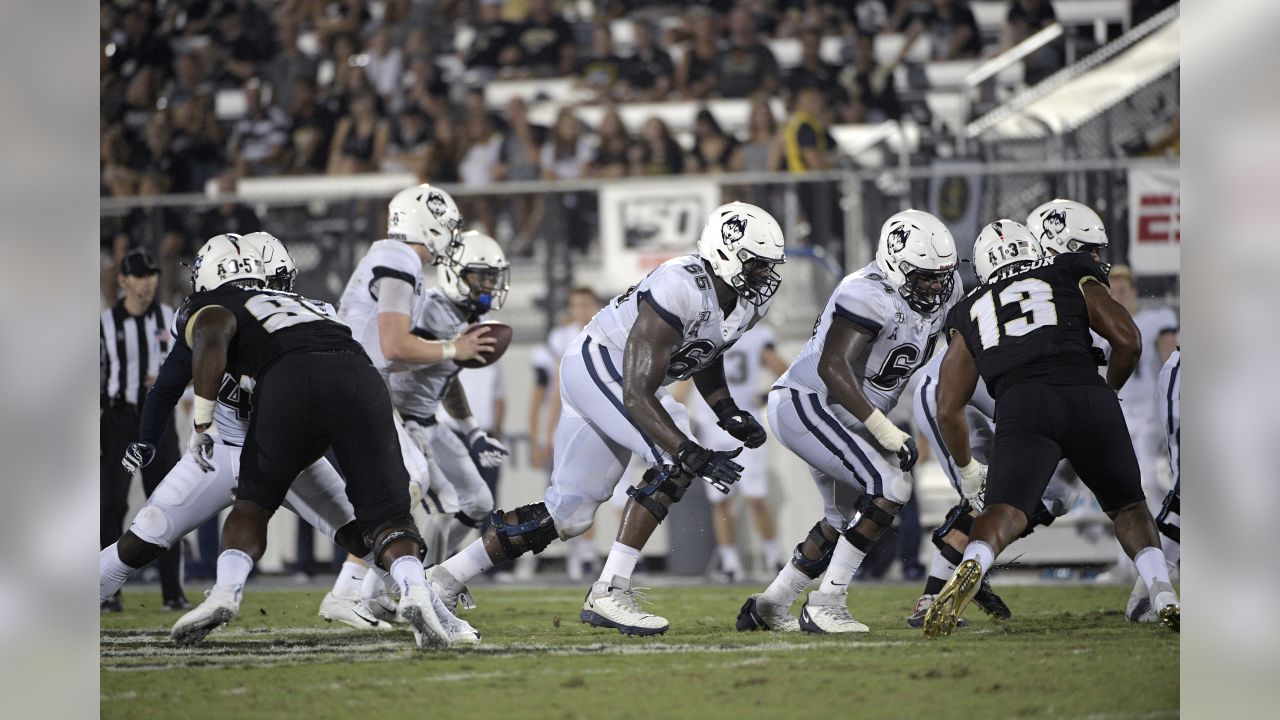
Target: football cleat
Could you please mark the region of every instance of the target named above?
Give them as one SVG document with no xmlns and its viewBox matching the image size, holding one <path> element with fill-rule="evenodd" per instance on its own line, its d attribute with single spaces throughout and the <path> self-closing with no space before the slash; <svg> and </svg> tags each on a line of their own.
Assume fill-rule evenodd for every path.
<svg viewBox="0 0 1280 720">
<path fill-rule="evenodd" d="M 645 598 L 639 588 L 632 588 L 630 580 L 616 576 L 610 581 L 596 581 L 587 593 L 580 615 L 580 622 L 596 627 L 617 629 L 621 634 L 638 635 L 653 635 L 665 633 L 670 625 L 665 618 L 646 612 L 638 603 Z"/>
<path fill-rule="evenodd" d="M 799 628 L 807 632 L 819 634 L 831 634 L 864 633 L 869 632 L 869 627 L 853 618 L 847 609 L 847 595 L 811 592 L 802 608 L 798 622 Z"/>
<path fill-rule="evenodd" d="M 389 630 L 392 626 L 375 615 L 360 598 L 352 598 L 340 597 L 330 591 L 323 599 L 318 612 L 319 616 L 330 622 L 339 622 L 361 630 Z"/>
<path fill-rule="evenodd" d="M 193 606 L 183 594 L 180 594 L 175 597 L 167 599 L 163 602 L 161 609 L 165 611 L 181 611 L 190 610 Z"/>
<path fill-rule="evenodd" d="M 967 605 L 972 599 L 980 586 L 982 578 L 982 570 L 980 564 L 972 558 L 962 562 L 938 594 L 926 612 L 923 625 L 923 633 L 925 638 L 933 638 L 942 635 L 950 635 Z"/>
<path fill-rule="evenodd" d="M 1131 622 L 1138 622 L 1153 623 L 1159 620 L 1150 601 L 1150 596 L 1143 580 L 1138 578 L 1130 595 L 1127 602 L 1125 614 L 1126 619 Z"/>
<path fill-rule="evenodd" d="M 1008 620 L 1011 616 L 1011 611 L 1007 605 L 994 591 L 987 576 L 984 576 L 972 601 L 985 613 L 999 620 Z"/>
<path fill-rule="evenodd" d="M 441 565 L 435 565 L 426 569 L 426 578 L 432 589 L 450 611 L 456 611 L 459 605 L 465 609 L 476 609 L 476 604 L 470 591 L 466 585 L 459 581 L 446 569 Z"/>
<path fill-rule="evenodd" d="M 407 622 L 398 615 L 398 598 L 392 596 L 384 584 L 371 596 L 362 598 L 364 606 L 370 615 L 386 623 L 402 623 Z"/>
<path fill-rule="evenodd" d="M 1180 606 L 1176 593 L 1170 583 L 1157 581 L 1152 584 L 1150 592 L 1152 605 L 1156 608 L 1156 613 L 1160 621 L 1173 632 L 1180 632 Z"/>
<path fill-rule="evenodd" d="M 188 645 L 200 642 L 212 631 L 228 623 L 237 617 L 242 595 L 243 585 L 216 586 L 206 592 L 206 599 L 198 606 L 187 613 L 175 623 L 171 631 L 171 640 L 177 644 Z"/>
<path fill-rule="evenodd" d="M 796 617 L 790 614 L 789 607 L 784 607 L 770 601 L 761 594 L 752 594 L 742 606 L 737 617 L 736 627 L 738 631 L 765 630 L 771 630 L 777 632 L 798 632 L 800 628 L 799 622 Z"/>
<path fill-rule="evenodd" d="M 434 605 L 438 601 L 430 587 L 424 584 L 411 585 L 401 597 L 398 612 L 412 627 L 416 643 L 420 649 L 440 649 L 449 646 L 449 634 L 442 625 Z"/>
<path fill-rule="evenodd" d="M 920 597 L 912 614 L 906 620 L 908 627 L 915 629 L 919 629 L 923 627 L 925 616 L 928 609 L 935 600 L 936 595 L 930 594 L 925 594 Z M 962 618 L 957 620 L 956 626 L 960 628 L 967 627 L 968 621 Z"/>
<path fill-rule="evenodd" d="M 437 594 L 433 598 L 433 607 L 439 620 L 447 635 L 450 646 L 459 645 L 478 645 L 480 641 L 480 633 L 470 623 L 455 616 L 444 604 Z"/>
</svg>

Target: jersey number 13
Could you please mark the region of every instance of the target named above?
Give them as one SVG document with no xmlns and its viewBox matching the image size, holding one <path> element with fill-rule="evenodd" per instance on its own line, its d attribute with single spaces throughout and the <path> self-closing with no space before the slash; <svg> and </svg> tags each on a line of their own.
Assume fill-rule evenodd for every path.
<svg viewBox="0 0 1280 720">
<path fill-rule="evenodd" d="M 1028 334 L 1041 327 L 1059 324 L 1057 312 L 1053 302 L 1053 288 L 1047 283 L 1039 279 L 1029 278 L 1012 283 L 998 293 L 1000 307 L 1018 306 L 1019 315 L 1002 323 L 998 320 L 996 301 L 993 291 L 988 291 L 972 304 L 969 316 L 977 323 L 983 350 L 990 349 L 998 345 L 1002 337 L 1018 337 Z"/>
</svg>

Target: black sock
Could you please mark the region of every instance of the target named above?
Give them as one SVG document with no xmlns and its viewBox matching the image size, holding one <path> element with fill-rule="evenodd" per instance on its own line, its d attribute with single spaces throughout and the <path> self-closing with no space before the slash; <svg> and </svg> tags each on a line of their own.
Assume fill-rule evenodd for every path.
<svg viewBox="0 0 1280 720">
<path fill-rule="evenodd" d="M 946 580 L 931 575 L 927 579 L 924 589 L 923 594 L 928 595 L 935 595 L 939 593 L 945 584 Z"/>
</svg>

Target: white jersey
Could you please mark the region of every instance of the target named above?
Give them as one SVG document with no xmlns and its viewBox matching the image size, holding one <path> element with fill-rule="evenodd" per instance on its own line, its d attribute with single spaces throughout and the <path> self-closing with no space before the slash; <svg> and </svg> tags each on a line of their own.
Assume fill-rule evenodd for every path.
<svg viewBox="0 0 1280 720">
<path fill-rule="evenodd" d="M 546 343 L 547 349 L 557 364 L 561 360 L 572 345 L 575 338 L 580 334 L 582 327 L 575 324 L 565 324 L 556 327 L 549 334 Z"/>
<path fill-rule="evenodd" d="M 582 333 L 615 355 L 621 356 L 638 315 L 640 303 L 649 303 L 662 319 L 674 327 L 682 336 L 681 344 L 672 354 L 663 385 L 690 377 L 708 366 L 722 353 L 729 349 L 768 312 L 772 298 L 759 307 L 740 297 L 726 318 L 715 295 L 713 280 L 700 256 L 691 254 L 671 259 L 656 268 L 638 284 L 614 299 L 594 316 Z"/>
<path fill-rule="evenodd" d="M 863 393 L 872 405 L 886 413 L 894 407 L 912 373 L 930 358 L 948 312 L 961 298 L 960 282 L 956 281 L 952 295 L 937 312 L 925 316 L 912 309 L 901 295 L 885 282 L 877 263 L 873 262 L 844 278 L 834 291 L 816 323 L 813 335 L 776 385 L 821 395 L 826 403 L 827 387 L 819 375 L 818 367 L 827 336 L 835 315 L 839 315 L 872 333 L 874 338 L 853 366 Z"/>
<path fill-rule="evenodd" d="M 724 364 L 727 386 L 731 396 L 737 406 L 755 413 L 761 407 L 763 396 L 759 385 L 763 351 L 776 345 L 776 337 L 771 329 L 764 325 L 759 325 L 746 333 L 728 350 L 724 352 Z M 699 393 L 695 390 L 690 393 L 688 405 L 693 412 L 698 426 L 702 428 L 715 425 L 717 419 Z"/>
<path fill-rule="evenodd" d="M 1180 367 L 1180 349 L 1176 349 L 1164 364 L 1160 371 L 1158 384 L 1159 392 L 1158 404 L 1161 421 L 1167 436 L 1170 466 L 1174 482 L 1174 491 L 1180 491 L 1180 386 L 1181 382 Z"/>
<path fill-rule="evenodd" d="M 968 405 L 990 420 L 994 422 L 995 410 L 995 402 L 988 390 L 985 382 L 978 382 Z M 927 390 L 936 395 L 941 363 L 945 355 L 945 350 L 934 353 L 933 357 L 924 367 L 917 371 L 920 376 L 921 387 L 928 383 Z"/>
<path fill-rule="evenodd" d="M 1171 308 L 1163 307 L 1144 308 L 1134 315 L 1134 321 L 1140 331 L 1143 344 L 1142 353 L 1132 375 L 1121 389 L 1119 396 L 1127 418 L 1152 418 L 1157 414 L 1159 403 L 1159 391 L 1158 378 L 1163 362 L 1156 346 L 1160 335 L 1165 332 L 1178 330 L 1178 318 Z"/>
<path fill-rule="evenodd" d="M 404 417 L 430 418 L 434 416 L 449 385 L 462 369 L 452 359 L 420 366 L 411 371 L 391 373 L 389 381 L 393 405 Z M 413 333 L 429 340 L 446 340 L 454 337 L 471 324 L 480 320 L 469 318 L 465 309 L 452 302 L 441 288 L 433 288 L 423 293 L 423 300 L 414 317 Z"/>
<path fill-rule="evenodd" d="M 373 244 L 354 270 L 339 301 L 339 316 L 351 329 L 354 339 L 361 344 L 374 366 L 384 375 L 409 369 L 410 365 L 390 362 L 383 355 L 379 338 L 378 319 L 378 303 L 374 283 L 384 278 L 395 278 L 409 283 L 414 286 L 413 307 L 409 317 L 418 318 L 423 300 L 422 260 L 408 243 L 392 240 L 380 240 Z"/>
</svg>

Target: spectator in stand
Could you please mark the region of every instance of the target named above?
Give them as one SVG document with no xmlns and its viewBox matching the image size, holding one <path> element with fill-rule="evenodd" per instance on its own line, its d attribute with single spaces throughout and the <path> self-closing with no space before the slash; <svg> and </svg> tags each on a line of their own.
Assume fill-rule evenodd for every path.
<svg viewBox="0 0 1280 720">
<path fill-rule="evenodd" d="M 605 113 L 597 130 L 598 144 L 589 172 L 592 177 L 605 178 L 624 177 L 627 173 L 627 151 L 632 142 L 616 109 L 612 108 Z"/>
<path fill-rule="evenodd" d="M 404 73 L 404 59 L 400 48 L 392 46 L 390 29 L 385 24 L 375 28 L 369 35 L 363 52 L 367 59 L 367 63 L 364 67 L 365 74 L 370 84 L 388 107 L 399 107 L 402 88 L 400 84 Z"/>
<path fill-rule="evenodd" d="M 728 172 L 739 145 L 738 141 L 723 130 L 711 112 L 704 108 L 698 111 L 695 120 L 695 139 L 691 156 L 690 171 L 698 173 L 719 173 Z"/>
<path fill-rule="evenodd" d="M 930 7 L 922 12 L 915 13 L 907 31 L 907 37 L 898 60 L 903 59 L 920 36 L 926 33 L 930 36 L 932 60 L 939 61 L 975 58 L 981 57 L 982 45 L 975 17 L 966 0 L 932 0 Z"/>
<path fill-rule="evenodd" d="M 150 172 L 156 172 L 168 179 L 166 183 L 169 192 L 191 192 L 198 189 L 192 184 L 190 171 L 183 158 L 173 151 L 173 130 L 168 114 L 164 112 L 155 112 L 147 124 L 144 135 L 145 147 L 145 169 Z"/>
<path fill-rule="evenodd" d="M 464 60 L 468 70 L 480 74 L 476 81 L 484 81 L 497 75 L 500 67 L 510 66 L 518 63 L 519 51 L 514 45 L 515 27 L 501 18 L 502 0 L 480 0 L 472 26 L 474 30 L 473 40 L 465 55 Z"/>
<path fill-rule="evenodd" d="M 775 118 L 767 100 L 762 99 L 754 102 L 750 111 L 747 141 L 737 147 L 731 166 L 733 172 L 772 172 L 782 169 L 782 147 Z"/>
<path fill-rule="evenodd" d="M 704 99 L 708 97 L 716 83 L 714 68 L 720 53 L 715 30 L 715 18 L 710 14 L 704 12 L 693 15 L 691 46 L 684 54 L 676 71 L 676 90 L 682 99 Z"/>
<path fill-rule="evenodd" d="M 137 6 L 125 10 L 120 17 L 119 31 L 112 33 L 108 53 L 108 69 L 125 80 L 130 79 L 142 68 L 164 68 L 170 65 L 172 58 L 172 51 L 169 44 L 152 32 L 152 17 L 144 13 L 144 9 L 154 10 L 154 6 Z"/>
<path fill-rule="evenodd" d="M 276 52 L 278 48 L 275 41 L 276 29 L 270 17 L 253 2 L 242 2 L 234 6 L 226 4 L 215 22 L 211 46 L 213 50 L 219 77 L 217 82 L 224 87 L 235 87 L 257 76 L 259 64 L 265 64 Z"/>
<path fill-rule="evenodd" d="M 800 64 L 787 72 L 785 86 L 789 92 L 794 92 L 797 87 L 810 86 L 821 88 L 830 93 L 838 88 L 837 77 L 840 70 L 836 67 L 826 63 L 820 58 L 821 36 L 818 30 L 810 29 L 803 32 L 800 37 L 802 52 Z M 828 101 L 835 99 L 829 95 Z"/>
<path fill-rule="evenodd" d="M 900 5 L 905 8 L 909 3 L 902 0 L 855 0 L 843 4 L 843 16 L 844 34 L 848 35 L 855 32 L 860 34 L 873 36 L 891 27 L 891 12 L 895 7 Z"/>
<path fill-rule="evenodd" d="M 730 47 L 718 53 L 713 67 L 716 78 L 714 89 L 718 96 L 728 98 L 745 98 L 753 95 L 768 96 L 775 93 L 778 85 L 778 64 L 772 52 L 765 43 L 760 40 L 755 20 L 746 6 L 738 6 L 729 15 L 730 37 Z"/>
<path fill-rule="evenodd" d="M 578 179 L 584 177 L 590 164 L 594 158 L 594 148 L 591 140 L 583 131 L 582 125 L 569 107 L 560 109 L 549 140 L 542 146 L 540 162 L 544 179 Z M 595 231 L 594 224 L 589 224 L 595 194 L 582 192 L 558 192 L 547 201 L 559 204 L 560 213 L 555 213 L 555 220 L 564 226 L 558 230 L 568 239 L 570 248 L 580 253 L 586 251 Z"/>
<path fill-rule="evenodd" d="M 659 101 L 667 99 L 673 86 L 673 65 L 669 55 L 666 51 L 657 46 L 655 29 L 649 21 L 637 20 L 634 24 L 634 34 L 635 50 L 622 66 L 622 79 L 624 83 L 624 96 L 631 101 Z"/>
<path fill-rule="evenodd" d="M 458 167 L 461 161 L 461 142 L 453 119 L 447 112 L 434 117 L 432 137 L 427 150 L 419 176 L 420 181 L 435 184 L 455 183 L 459 181 Z"/>
<path fill-rule="evenodd" d="M 208 92 L 211 88 L 204 71 L 203 64 L 198 54 L 194 52 L 186 52 L 178 55 L 175 59 L 173 69 L 173 77 L 164 94 L 168 99 L 169 104 L 188 99 L 202 92 Z"/>
<path fill-rule="evenodd" d="M 419 56 L 410 60 L 409 71 L 406 81 L 408 88 L 406 101 L 409 106 L 415 107 L 429 117 L 437 117 L 448 112 L 449 85 L 444 81 L 442 72 L 438 66 L 427 57 Z"/>
<path fill-rule="evenodd" d="M 854 36 L 853 45 L 854 62 L 839 74 L 839 85 L 845 97 L 842 114 L 843 121 L 850 123 L 871 123 L 900 119 L 901 107 L 894 80 L 894 65 L 881 65 L 876 62 L 874 54 L 874 37 L 860 34 Z"/>
<path fill-rule="evenodd" d="M 260 82 L 254 77 L 245 84 L 244 91 L 247 107 L 245 116 L 234 123 L 230 141 L 229 154 L 239 174 L 243 176 L 276 175 L 283 170 L 289 120 L 279 107 L 263 105 Z"/>
<path fill-rule="evenodd" d="M 287 173 L 295 174 L 322 174 L 326 171 L 330 144 L 337 120 L 325 103 L 319 102 L 314 81 L 309 78 L 301 78 L 293 81 L 290 94 L 291 100 L 289 111 L 292 124 L 289 131 L 290 153 Z"/>
<path fill-rule="evenodd" d="M 572 28 L 565 19 L 553 11 L 550 0 L 529 0 L 529 11 L 524 21 L 516 27 L 513 44 L 520 50 L 519 62 L 522 69 L 527 73 L 537 77 L 566 76 L 571 74 L 575 65 L 575 49 Z"/>
<path fill-rule="evenodd" d="M 194 189 L 203 188 L 206 182 L 223 170 L 225 166 L 222 150 L 224 146 L 223 129 L 217 120 L 212 107 L 213 103 L 211 94 L 203 93 L 191 99 L 177 101 L 170 105 L 174 136 L 172 144 L 172 152 L 191 173 L 187 184 Z"/>
<path fill-rule="evenodd" d="M 661 118 L 655 116 L 647 119 L 641 129 L 641 140 L 646 150 L 645 175 L 676 175 L 684 172 L 686 163 L 683 149 L 674 138 L 668 126 Z"/>
<path fill-rule="evenodd" d="M 796 90 L 793 113 L 783 130 L 783 138 L 786 166 L 790 172 L 798 174 L 831 168 L 834 163 L 836 145 L 826 128 L 825 119 L 824 95 L 820 87 L 806 86 Z M 820 181 L 802 185 L 798 190 L 801 209 L 811 228 L 810 245 L 839 247 L 839 239 L 836 232 L 839 211 L 836 200 L 837 195 L 831 182 Z"/>
<path fill-rule="evenodd" d="M 464 150 L 458 171 L 462 184 L 471 187 L 485 188 L 500 179 L 500 161 L 502 137 L 497 131 L 490 116 L 482 107 L 481 112 L 469 114 L 461 133 Z M 478 223 L 485 234 L 494 235 L 496 231 L 494 198 L 490 196 L 458 197 L 462 216 L 474 223 Z"/>
<path fill-rule="evenodd" d="M 343 33 L 331 36 L 328 43 L 328 48 L 325 59 L 320 62 L 317 76 L 319 85 L 331 96 L 337 97 L 343 94 L 348 84 L 347 76 L 354 64 L 353 60 L 356 56 L 356 45 L 353 36 Z"/>
<path fill-rule="evenodd" d="M 291 21 L 280 24 L 280 52 L 264 65 L 263 78 L 271 88 L 273 104 L 286 108 L 294 107 L 293 91 L 298 80 L 314 81 L 317 75 L 318 63 L 299 49 L 297 39 L 298 27 L 296 22 Z"/>
<path fill-rule="evenodd" d="M 430 122 L 424 114 L 415 108 L 409 108 L 398 114 L 392 123 L 389 145 L 380 169 L 385 172 L 417 172 L 424 162 L 429 144 L 431 133 Z"/>
<path fill-rule="evenodd" d="M 616 95 L 617 85 L 623 73 L 623 59 L 615 53 L 611 31 L 607 23 L 595 23 L 592 33 L 592 45 L 590 54 L 580 59 L 577 70 L 577 75 L 580 81 L 595 94 L 597 100 L 613 99 Z"/>
<path fill-rule="evenodd" d="M 338 121 L 330 146 L 327 173 L 333 175 L 374 172 L 382 164 L 390 134 L 389 122 L 378 114 L 378 100 L 372 92 L 364 92 L 351 98 L 349 112 Z"/>
<path fill-rule="evenodd" d="M 187 256 L 193 256 L 206 239 L 218 234 L 230 232 L 244 235 L 262 230 L 260 218 L 250 207 L 226 197 L 223 202 L 203 212 L 199 219 L 199 231 L 188 244 L 186 251 Z M 233 172 L 226 172 L 219 176 L 217 181 L 219 197 L 235 194 L 237 178 Z"/>
<path fill-rule="evenodd" d="M 520 97 L 512 97 L 506 106 L 506 130 L 503 137 L 500 156 L 502 175 L 509 181 L 526 181 L 537 180 L 540 176 L 539 154 L 547 136 L 547 128 L 530 123 L 526 103 Z M 531 192 L 511 195 L 511 212 L 515 233 L 511 246 L 511 255 L 526 255 L 530 252 L 533 241 L 541 222 L 543 206 L 539 195 Z"/>
<path fill-rule="evenodd" d="M 1001 31 L 1000 48 L 1001 52 L 1015 45 L 1056 22 L 1056 14 L 1049 0 L 1012 0 L 1006 22 Z M 1024 82 L 1028 85 L 1034 85 L 1063 66 L 1064 60 L 1061 42 L 1054 42 L 1042 47 L 1024 59 Z"/>
</svg>

